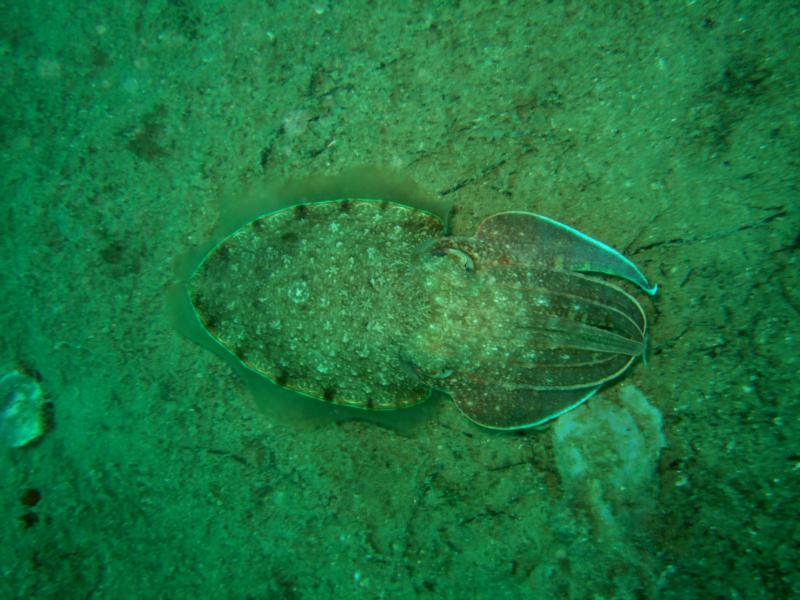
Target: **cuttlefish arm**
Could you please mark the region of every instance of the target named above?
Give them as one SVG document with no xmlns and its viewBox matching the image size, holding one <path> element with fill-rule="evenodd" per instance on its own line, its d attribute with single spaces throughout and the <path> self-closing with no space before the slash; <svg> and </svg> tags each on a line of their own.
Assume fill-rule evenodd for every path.
<svg viewBox="0 0 800 600">
<path fill-rule="evenodd" d="M 574 390 L 535 390 L 520 386 L 513 389 L 500 387 L 493 385 L 476 385 L 469 383 L 455 381 L 449 392 L 458 408 L 463 415 L 480 426 L 500 430 L 512 430 L 529 428 L 541 425 L 577 407 L 595 394 L 600 386 Z"/>
<path fill-rule="evenodd" d="M 645 276 L 633 262 L 615 249 L 569 226 L 544 216 L 524 211 L 509 211 L 495 214 L 485 219 L 478 228 L 476 238 L 484 243 L 492 245 L 509 260 L 517 263 L 534 265 L 540 268 L 569 271 L 601 273 L 625 279 L 636 285 L 651 296 L 657 292 L 658 286 L 650 284 Z"/>
</svg>

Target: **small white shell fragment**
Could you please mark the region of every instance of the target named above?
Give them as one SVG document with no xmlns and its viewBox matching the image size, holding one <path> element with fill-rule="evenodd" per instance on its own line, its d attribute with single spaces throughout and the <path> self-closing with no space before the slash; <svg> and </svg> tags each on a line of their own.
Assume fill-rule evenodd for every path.
<svg viewBox="0 0 800 600">
<path fill-rule="evenodd" d="M 14 369 L 0 377 L 0 437 L 8 447 L 18 448 L 28 445 L 41 437 L 45 431 L 44 407 L 45 403 L 44 393 L 39 383 L 34 379 Z"/>
</svg>

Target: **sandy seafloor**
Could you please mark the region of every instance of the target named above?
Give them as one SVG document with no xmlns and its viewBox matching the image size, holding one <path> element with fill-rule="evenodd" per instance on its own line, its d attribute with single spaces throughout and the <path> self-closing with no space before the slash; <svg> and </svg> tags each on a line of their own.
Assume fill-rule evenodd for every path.
<svg viewBox="0 0 800 600">
<path fill-rule="evenodd" d="M 38 373 L 52 403 L 52 427 L 37 445 L 0 451 L 0 598 L 787 598 L 800 596 L 800 434 L 798 381 L 800 110 L 798 95 L 800 11 L 796 2 L 239 2 L 4 2 L 0 5 L 2 288 L 0 367 Z M 300 401 L 298 411 L 254 399 L 229 363 L 176 333 L 165 302 L 177 258 L 209 235 L 243 191 L 316 176 L 333 176 L 359 166 L 389 168 L 437 201 L 457 206 L 456 228 L 469 232 L 482 217 L 502 209 L 532 210 L 568 223 L 628 253 L 661 288 L 648 307 L 653 337 L 650 358 L 584 406 L 543 429 L 507 434 L 478 429 L 443 396 L 413 414 L 375 422 Z"/>
</svg>

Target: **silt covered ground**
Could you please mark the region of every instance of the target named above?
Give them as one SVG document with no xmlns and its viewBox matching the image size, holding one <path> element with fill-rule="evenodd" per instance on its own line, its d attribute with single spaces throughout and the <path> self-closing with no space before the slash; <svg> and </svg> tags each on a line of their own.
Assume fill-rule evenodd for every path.
<svg viewBox="0 0 800 600">
<path fill-rule="evenodd" d="M 49 397 L 48 430 L 38 444 L 0 451 L 0 597 L 119 598 L 783 598 L 800 595 L 798 329 L 799 10 L 793 2 L 342 3 L 294 2 L 4 3 L 0 9 L 2 248 L 0 370 L 21 369 L 39 378 Z M 324 176 L 342 194 L 413 196 L 435 206 L 455 207 L 453 229 L 469 233 L 483 217 L 501 210 L 531 210 L 565 222 L 627 253 L 661 289 L 646 305 L 653 330 L 649 359 L 581 408 L 540 430 L 506 434 L 477 429 L 443 396 L 418 409 L 372 420 L 318 403 L 256 391 L 223 359 L 178 333 L 168 299 L 178 260 L 240 211 L 245 197 L 271 208 L 285 200 L 273 190 L 288 181 L 307 193 Z"/>
</svg>

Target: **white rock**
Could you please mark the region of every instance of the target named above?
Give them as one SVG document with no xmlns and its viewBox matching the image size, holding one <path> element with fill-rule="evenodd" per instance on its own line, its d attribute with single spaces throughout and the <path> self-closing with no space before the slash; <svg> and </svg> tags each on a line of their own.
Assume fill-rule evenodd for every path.
<svg viewBox="0 0 800 600">
<path fill-rule="evenodd" d="M 42 389 L 36 380 L 15 370 L 7 373 L 0 378 L 0 437 L 7 446 L 16 448 L 25 446 L 40 438 L 45 432 L 44 409 L 45 401 Z"/>
</svg>

